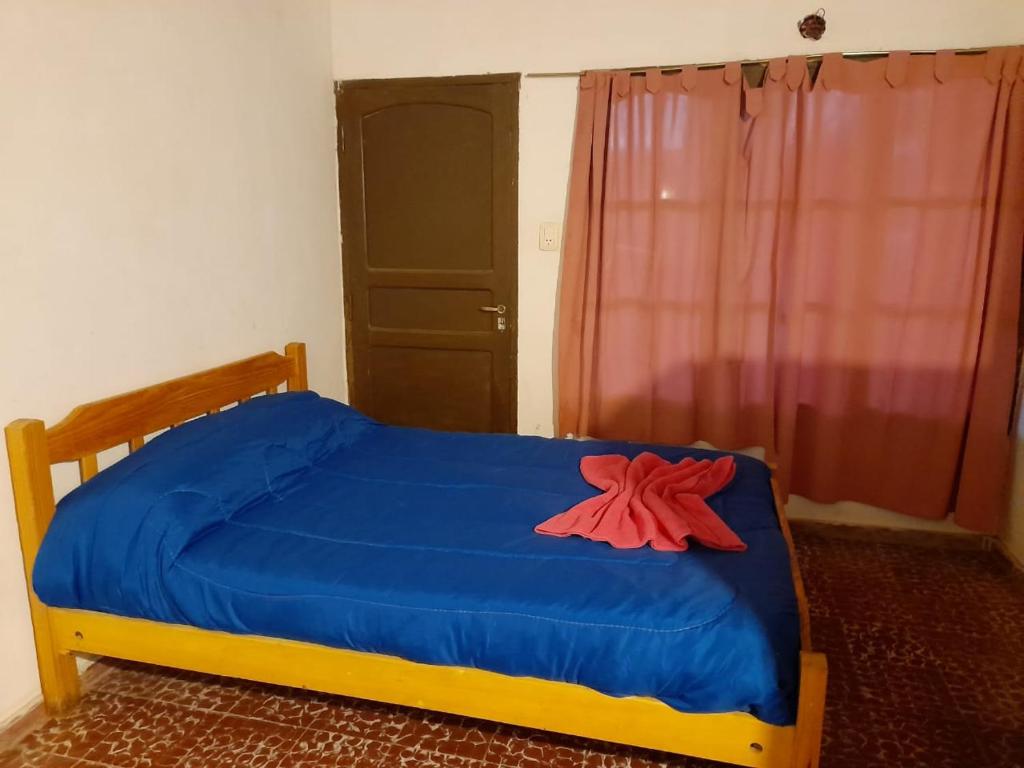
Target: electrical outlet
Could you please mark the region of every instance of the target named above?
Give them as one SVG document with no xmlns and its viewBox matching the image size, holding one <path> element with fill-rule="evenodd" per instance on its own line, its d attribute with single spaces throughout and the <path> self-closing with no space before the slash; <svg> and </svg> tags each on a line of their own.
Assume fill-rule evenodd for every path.
<svg viewBox="0 0 1024 768">
<path fill-rule="evenodd" d="M 561 225 L 557 222 L 542 222 L 540 226 L 539 247 L 541 251 L 558 251 L 560 247 L 561 233 Z"/>
</svg>

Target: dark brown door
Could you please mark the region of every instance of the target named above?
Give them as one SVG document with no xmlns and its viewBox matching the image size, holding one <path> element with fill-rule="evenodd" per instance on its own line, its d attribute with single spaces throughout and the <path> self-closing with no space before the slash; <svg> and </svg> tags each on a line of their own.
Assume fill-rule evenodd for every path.
<svg viewBox="0 0 1024 768">
<path fill-rule="evenodd" d="M 450 430 L 506 432 L 515 430 L 518 74 L 482 77 L 345 82 L 339 88 L 337 99 L 344 278 L 350 395 L 353 406 L 386 423 Z"/>
</svg>

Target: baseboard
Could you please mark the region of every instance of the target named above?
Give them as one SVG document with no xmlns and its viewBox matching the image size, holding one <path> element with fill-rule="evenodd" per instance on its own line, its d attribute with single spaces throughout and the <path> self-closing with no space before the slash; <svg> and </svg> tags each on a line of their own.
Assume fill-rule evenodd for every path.
<svg viewBox="0 0 1024 768">
<path fill-rule="evenodd" d="M 949 518 L 938 520 L 924 519 L 861 503 L 848 501 L 829 503 L 820 503 L 792 493 L 786 502 L 788 519 L 793 520 L 799 519 L 885 529 L 906 530 L 973 535 L 978 535 L 957 525 Z"/>
<path fill-rule="evenodd" d="M 26 703 L 0 722 L 0 754 L 14 746 L 30 732 L 34 730 L 45 721 L 46 717 L 42 704 L 42 697 L 38 693 Z"/>
<path fill-rule="evenodd" d="M 999 553 L 1017 570 L 1024 572 L 1024 561 L 1017 557 L 1014 553 L 1001 538 L 995 537 L 987 537 L 990 542 L 990 547 Z"/>
<path fill-rule="evenodd" d="M 37 694 L 0 722 L 0 753 L 11 748 L 50 718 L 44 709 L 41 694 Z M 96 658 L 76 657 L 83 693 L 110 671 L 106 665 L 95 665 Z"/>
</svg>

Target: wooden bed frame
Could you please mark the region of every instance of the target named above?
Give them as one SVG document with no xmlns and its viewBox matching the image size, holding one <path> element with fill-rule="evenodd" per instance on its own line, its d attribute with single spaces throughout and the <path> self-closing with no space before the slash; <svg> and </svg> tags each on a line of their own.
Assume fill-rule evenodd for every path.
<svg viewBox="0 0 1024 768">
<path fill-rule="evenodd" d="M 77 461 L 83 483 L 98 472 L 97 453 L 124 444 L 137 451 L 147 435 L 260 394 L 275 392 L 283 382 L 291 392 L 307 389 L 305 345 L 292 342 L 283 355 L 271 352 L 75 408 L 59 423 L 47 429 L 41 420 L 20 419 L 5 429 L 42 692 L 46 709 L 62 714 L 78 703 L 79 683 L 74 654 L 93 654 L 434 710 L 743 765 L 776 768 L 813 768 L 818 765 L 827 677 L 826 656 L 811 650 L 806 597 L 781 499 L 773 483 L 779 521 L 788 543 L 801 623 L 800 683 L 797 724 L 785 727 L 769 725 L 746 713 L 685 714 L 651 697 L 610 697 L 580 685 L 499 674 L 476 669 L 419 664 L 393 657 L 267 637 L 238 635 L 87 611 L 46 607 L 35 595 L 32 582 L 33 561 L 56 508 L 50 465 Z"/>
</svg>

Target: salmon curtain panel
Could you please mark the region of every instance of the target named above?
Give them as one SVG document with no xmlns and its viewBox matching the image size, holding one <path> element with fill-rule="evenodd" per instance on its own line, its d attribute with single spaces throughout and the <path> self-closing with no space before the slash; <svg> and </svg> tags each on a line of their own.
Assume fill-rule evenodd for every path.
<svg viewBox="0 0 1024 768">
<path fill-rule="evenodd" d="M 709 442 L 723 449 L 764 446 L 782 468 L 785 489 L 824 502 L 855 500 L 925 518 L 943 518 L 952 511 L 959 524 L 987 533 L 997 530 L 1004 511 L 1012 444 L 1024 234 L 1024 64 L 1020 48 L 1001 48 L 977 55 L 895 53 L 867 62 L 826 55 L 813 84 L 804 57 L 770 60 L 760 87 L 749 86 L 739 64 L 669 73 L 591 72 L 581 76 L 560 294 L 558 337 L 558 421 L 560 433 L 663 443 Z"/>
</svg>

